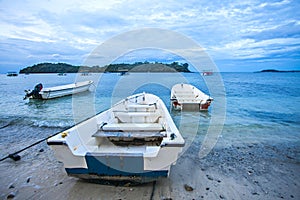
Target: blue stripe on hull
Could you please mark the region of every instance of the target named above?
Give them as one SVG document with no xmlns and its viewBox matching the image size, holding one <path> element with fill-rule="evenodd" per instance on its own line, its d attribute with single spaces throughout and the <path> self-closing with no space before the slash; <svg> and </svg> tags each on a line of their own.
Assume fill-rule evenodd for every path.
<svg viewBox="0 0 300 200">
<path fill-rule="evenodd" d="M 168 170 L 152 171 L 148 171 L 144 170 L 143 161 L 143 157 L 140 155 L 123 156 L 121 155 L 118 156 L 100 155 L 87 154 L 85 157 L 87 163 L 88 169 L 82 168 L 66 168 L 66 172 L 70 175 L 74 176 L 82 174 L 89 175 L 95 175 L 101 178 L 101 176 L 111 176 L 118 177 L 116 176 L 125 177 L 153 177 L 151 178 L 160 177 L 168 177 Z"/>
<path fill-rule="evenodd" d="M 155 171 L 146 171 L 143 173 L 129 173 L 120 171 L 116 171 L 115 172 L 113 168 L 112 171 L 108 170 L 106 171 L 102 171 L 99 173 L 90 173 L 89 169 L 81 168 L 65 168 L 66 172 L 70 175 L 75 175 L 84 174 L 89 175 L 87 174 L 94 175 L 98 175 L 99 177 L 104 176 L 126 176 L 147 177 L 166 177 L 168 176 L 168 172 L 167 170 Z M 114 173 L 110 173 L 113 172 L 114 171 Z M 111 175 L 114 174 L 116 175 Z"/>
</svg>

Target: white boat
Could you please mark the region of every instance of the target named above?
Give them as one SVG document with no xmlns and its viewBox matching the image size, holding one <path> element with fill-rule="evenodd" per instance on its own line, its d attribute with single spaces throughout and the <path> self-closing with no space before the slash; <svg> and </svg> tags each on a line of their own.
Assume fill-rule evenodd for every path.
<svg viewBox="0 0 300 200">
<path fill-rule="evenodd" d="M 166 107 L 160 98 L 152 94 L 145 93 L 141 93 L 129 97 L 119 102 L 107 110 L 90 118 L 59 134 L 48 139 L 47 143 L 53 149 L 58 160 L 64 163 L 64 167 L 68 175 L 90 180 L 121 181 L 129 181 L 139 183 L 147 182 L 155 180 L 159 177 L 167 177 L 170 172 L 171 165 L 175 163 L 184 145 L 184 140 L 175 125 Z"/>
<path fill-rule="evenodd" d="M 188 84 L 177 84 L 172 87 L 171 94 L 171 105 L 173 109 L 183 110 L 206 111 L 207 111 L 210 105 L 213 100 L 214 99 L 205 94 L 197 88 L 195 86 Z"/>
<path fill-rule="evenodd" d="M 47 88 L 43 88 L 42 84 L 41 83 L 35 86 L 34 90 L 33 91 L 27 90 L 25 90 L 26 95 L 25 95 L 24 99 L 28 98 L 37 99 L 49 99 L 56 98 L 60 97 L 74 94 L 82 92 L 89 90 L 90 85 L 94 82 L 90 80 L 88 81 L 78 82 L 70 84 L 58 86 Z"/>
<path fill-rule="evenodd" d="M 212 76 L 213 74 L 213 72 L 211 71 L 204 71 L 200 74 L 202 74 L 202 76 Z"/>
</svg>

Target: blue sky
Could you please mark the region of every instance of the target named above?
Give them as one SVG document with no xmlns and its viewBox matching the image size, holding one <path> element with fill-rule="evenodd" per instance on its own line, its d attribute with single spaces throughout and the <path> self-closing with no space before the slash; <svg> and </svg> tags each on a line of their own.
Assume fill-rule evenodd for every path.
<svg viewBox="0 0 300 200">
<path fill-rule="evenodd" d="M 125 32 L 146 27 L 168 29 L 182 34 L 195 41 L 204 48 L 221 71 L 255 71 L 263 69 L 300 70 L 300 0 L 246 0 L 242 1 L 234 0 L 189 0 L 185 1 L 159 0 L 146 1 L 142 0 L 137 1 L 129 0 L 70 1 L 56 0 L 43 1 L 37 0 L 0 0 L 0 74 L 9 71 L 18 71 L 25 67 L 42 62 L 64 62 L 76 65 L 81 65 L 90 53 L 98 46 L 112 37 Z M 138 51 L 134 57 L 139 61 L 177 61 L 177 56 L 155 53 L 155 56 L 147 51 Z"/>
</svg>

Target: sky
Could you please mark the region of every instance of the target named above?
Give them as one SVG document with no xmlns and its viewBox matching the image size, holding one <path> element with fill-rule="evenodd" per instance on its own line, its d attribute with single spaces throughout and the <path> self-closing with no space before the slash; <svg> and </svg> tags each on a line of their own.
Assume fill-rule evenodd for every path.
<svg viewBox="0 0 300 200">
<path fill-rule="evenodd" d="M 140 0 L 136 1 L 130 0 L 108 0 L 89 1 L 75 0 L 71 1 L 57 0 L 42 1 L 38 0 L 0 0 L 0 73 L 5 73 L 9 71 L 17 71 L 28 66 L 44 62 L 63 62 L 75 65 L 82 65 L 93 50 L 106 41 L 118 35 L 134 30 L 145 28 L 159 28 L 174 31 L 194 41 L 206 51 L 221 72 L 239 72 L 256 71 L 264 69 L 293 70 L 300 70 L 300 0 L 188 0 L 184 1 L 164 0 Z M 152 52 L 148 50 L 136 50 L 133 56 L 127 56 L 136 59 L 127 60 L 121 57 L 118 61 L 131 62 L 137 61 L 164 62 L 178 61 L 178 56 L 156 50 Z"/>
</svg>

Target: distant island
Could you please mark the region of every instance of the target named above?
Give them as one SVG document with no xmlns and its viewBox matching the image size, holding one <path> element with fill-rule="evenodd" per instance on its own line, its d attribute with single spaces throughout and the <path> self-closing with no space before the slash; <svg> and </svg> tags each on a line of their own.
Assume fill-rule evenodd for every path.
<svg viewBox="0 0 300 200">
<path fill-rule="evenodd" d="M 132 64 L 121 63 L 119 64 L 111 64 L 102 67 L 98 66 L 91 66 L 93 67 L 85 66 L 75 66 L 65 63 L 42 63 L 31 66 L 25 68 L 20 70 L 19 74 L 40 73 L 102 73 L 109 72 L 113 73 L 128 72 L 126 71 L 133 72 L 192 72 L 188 68 L 188 63 L 181 64 L 177 62 L 173 62 L 169 64 L 163 63 L 157 63 L 159 62 L 151 63 L 146 61 L 144 62 L 136 62 Z"/>
<path fill-rule="evenodd" d="M 262 70 L 258 72 L 281 72 L 279 73 L 286 72 L 300 72 L 300 70 L 281 70 L 269 69 L 265 69 L 267 70 Z"/>
</svg>

